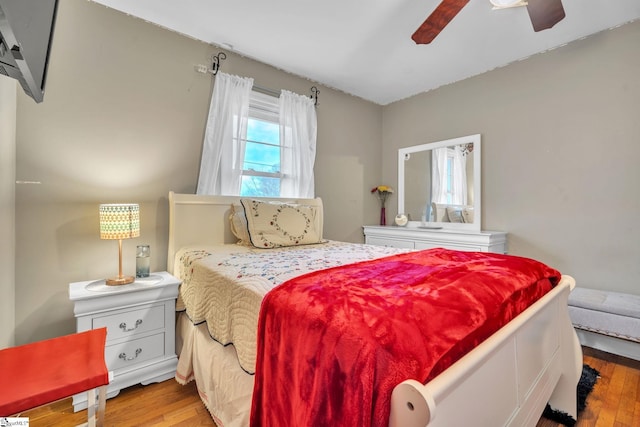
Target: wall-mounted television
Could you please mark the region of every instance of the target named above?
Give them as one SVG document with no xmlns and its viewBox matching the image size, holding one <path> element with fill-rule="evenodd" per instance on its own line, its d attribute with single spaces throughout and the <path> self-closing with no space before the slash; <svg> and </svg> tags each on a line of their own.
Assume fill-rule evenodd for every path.
<svg viewBox="0 0 640 427">
<path fill-rule="evenodd" d="M 58 0 L 0 0 L 0 79 L 2 75 L 18 80 L 26 94 L 31 97 L 38 103 L 43 101 L 48 65 L 57 10 Z"/>
</svg>

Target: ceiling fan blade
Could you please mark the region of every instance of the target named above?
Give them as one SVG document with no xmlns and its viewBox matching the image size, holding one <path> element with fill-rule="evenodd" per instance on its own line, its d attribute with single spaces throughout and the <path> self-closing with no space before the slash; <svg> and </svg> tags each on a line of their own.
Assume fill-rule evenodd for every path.
<svg viewBox="0 0 640 427">
<path fill-rule="evenodd" d="M 416 44 L 429 44 L 447 25 L 460 11 L 470 0 L 443 0 L 416 31 L 411 37 Z"/>
<path fill-rule="evenodd" d="M 565 12 L 561 0 L 528 0 L 527 8 L 535 33 L 552 27 L 563 19 L 565 18 Z"/>
</svg>

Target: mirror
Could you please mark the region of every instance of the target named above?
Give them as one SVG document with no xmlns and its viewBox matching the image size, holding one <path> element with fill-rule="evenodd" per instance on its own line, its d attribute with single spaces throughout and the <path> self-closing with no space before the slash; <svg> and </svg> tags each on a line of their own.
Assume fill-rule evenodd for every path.
<svg viewBox="0 0 640 427">
<path fill-rule="evenodd" d="M 481 227 L 481 143 L 480 134 L 468 136 L 403 148 L 398 150 L 398 213 L 407 215 L 410 227 L 438 229 L 462 229 L 480 231 Z"/>
</svg>

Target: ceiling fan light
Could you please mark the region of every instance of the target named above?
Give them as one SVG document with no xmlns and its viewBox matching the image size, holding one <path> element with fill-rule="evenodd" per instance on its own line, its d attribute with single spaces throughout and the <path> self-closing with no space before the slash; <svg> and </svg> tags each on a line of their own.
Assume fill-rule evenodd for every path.
<svg viewBox="0 0 640 427">
<path fill-rule="evenodd" d="M 494 7 L 494 9 L 499 9 L 525 6 L 528 4 L 526 0 L 490 0 L 490 2 Z"/>
</svg>

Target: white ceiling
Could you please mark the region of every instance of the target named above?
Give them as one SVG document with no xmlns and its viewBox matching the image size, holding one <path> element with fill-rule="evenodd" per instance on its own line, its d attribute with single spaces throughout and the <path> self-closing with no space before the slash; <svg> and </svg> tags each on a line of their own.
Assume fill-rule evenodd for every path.
<svg viewBox="0 0 640 427">
<path fill-rule="evenodd" d="M 325 0 L 180 0 L 92 0 L 107 6 L 205 42 L 210 43 L 319 83 L 382 105 L 464 79 L 529 56 L 640 18 L 640 0 L 562 0 L 567 17 L 550 29 L 534 33 L 525 7 L 493 11 L 488 0 L 471 0 L 435 40 L 429 45 L 416 45 L 410 37 L 441 0 L 369 0 L 365 1 Z"/>
</svg>

